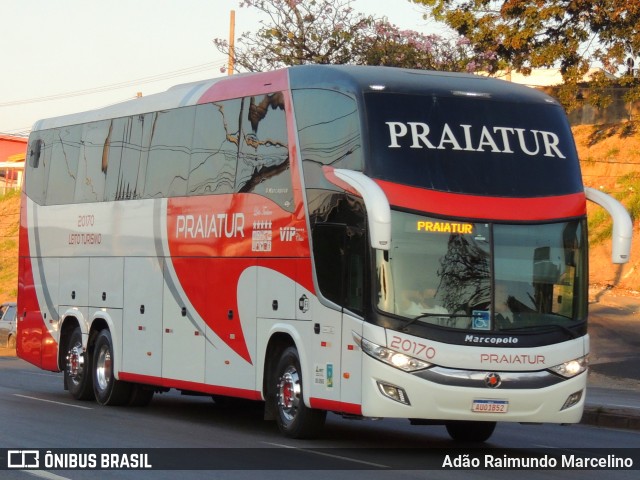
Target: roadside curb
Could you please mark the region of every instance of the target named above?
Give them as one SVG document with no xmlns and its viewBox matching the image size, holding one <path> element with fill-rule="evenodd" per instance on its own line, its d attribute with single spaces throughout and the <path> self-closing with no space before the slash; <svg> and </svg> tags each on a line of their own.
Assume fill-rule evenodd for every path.
<svg viewBox="0 0 640 480">
<path fill-rule="evenodd" d="M 632 409 L 614 408 L 603 406 L 586 406 L 580 423 L 583 424 L 602 427 L 632 430 L 640 430 L 640 411 Z"/>
</svg>

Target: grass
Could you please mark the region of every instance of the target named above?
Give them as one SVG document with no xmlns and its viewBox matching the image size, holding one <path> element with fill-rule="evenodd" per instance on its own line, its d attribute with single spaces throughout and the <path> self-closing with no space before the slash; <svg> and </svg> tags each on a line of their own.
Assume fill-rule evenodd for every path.
<svg viewBox="0 0 640 480">
<path fill-rule="evenodd" d="M 19 207 L 20 191 L 13 191 L 0 196 L 0 301 L 15 301 L 17 294 L 18 235 L 19 231 Z"/>
</svg>

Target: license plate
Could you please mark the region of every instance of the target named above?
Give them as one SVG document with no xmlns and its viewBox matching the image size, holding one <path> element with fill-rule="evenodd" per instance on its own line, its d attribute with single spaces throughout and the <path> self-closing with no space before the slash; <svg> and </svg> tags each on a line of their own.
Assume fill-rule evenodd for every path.
<svg viewBox="0 0 640 480">
<path fill-rule="evenodd" d="M 507 413 L 508 411 L 509 402 L 506 400 L 498 400 L 493 399 L 489 400 L 474 400 L 472 404 L 472 411 L 478 413 Z"/>
</svg>

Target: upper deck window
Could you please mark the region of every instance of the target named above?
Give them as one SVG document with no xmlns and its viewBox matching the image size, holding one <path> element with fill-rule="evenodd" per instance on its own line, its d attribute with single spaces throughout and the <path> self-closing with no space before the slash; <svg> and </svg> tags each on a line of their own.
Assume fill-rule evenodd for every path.
<svg viewBox="0 0 640 480">
<path fill-rule="evenodd" d="M 397 183 L 447 192 L 512 197 L 536 197 L 569 194 L 582 191 L 583 187 L 573 138 L 566 118 L 560 107 L 554 104 L 505 102 L 484 98 L 423 96 L 386 93 L 373 93 L 366 96 L 370 144 L 367 171 L 373 177 Z"/>
<path fill-rule="evenodd" d="M 336 91 L 317 89 L 302 89 L 293 91 L 293 96 L 306 187 L 311 188 L 326 188 L 331 189 L 336 187 L 327 182 L 322 170 L 323 166 L 361 171 L 363 162 L 362 155 L 360 128 L 360 114 L 355 100 L 351 97 Z"/>
</svg>

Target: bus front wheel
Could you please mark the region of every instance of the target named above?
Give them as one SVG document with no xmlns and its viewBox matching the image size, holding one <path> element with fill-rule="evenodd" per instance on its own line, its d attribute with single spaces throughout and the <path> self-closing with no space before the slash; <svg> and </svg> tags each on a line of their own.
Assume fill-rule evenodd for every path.
<svg viewBox="0 0 640 480">
<path fill-rule="evenodd" d="M 276 421 L 279 429 L 285 436 L 293 438 L 310 438 L 316 436 L 323 427 L 327 412 L 310 408 L 304 404 L 302 375 L 298 353 L 295 347 L 287 347 L 279 358 L 275 376 L 276 382 L 275 408 L 276 414 Z"/>
<path fill-rule="evenodd" d="M 113 346 L 112 339 L 109 329 L 103 329 L 98 335 L 95 342 L 93 360 L 93 384 L 96 401 L 101 405 L 123 405 L 128 403 L 131 396 L 131 384 L 121 381 L 115 380 L 113 365 Z"/>
<path fill-rule="evenodd" d="M 446 424 L 447 431 L 453 440 L 461 442 L 483 442 L 489 439 L 495 430 L 496 422 L 456 421 L 451 421 Z"/>
</svg>

